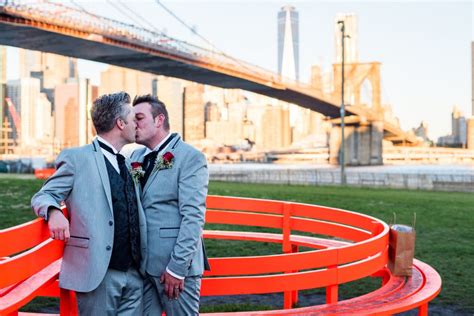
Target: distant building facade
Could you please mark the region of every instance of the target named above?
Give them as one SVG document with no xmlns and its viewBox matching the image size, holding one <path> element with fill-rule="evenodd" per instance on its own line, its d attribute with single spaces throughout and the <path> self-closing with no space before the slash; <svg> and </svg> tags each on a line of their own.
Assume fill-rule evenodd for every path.
<svg viewBox="0 0 474 316">
<path fill-rule="evenodd" d="M 55 118 L 55 140 L 59 149 L 80 146 L 89 143 L 96 134 L 92 122 L 90 115 L 90 111 L 93 102 L 98 96 L 98 88 L 92 85 L 88 79 L 76 79 L 57 86 L 55 90 L 55 99 L 56 103 Z"/>
<path fill-rule="evenodd" d="M 472 104 L 471 116 L 473 116 L 474 118 L 474 42 L 471 42 L 471 70 L 472 68 L 471 76 L 472 88 L 471 92 Z M 474 143 L 474 140 L 473 141 Z"/>
<path fill-rule="evenodd" d="M 335 34 L 335 63 L 342 63 L 342 44 L 341 37 L 342 39 L 341 26 L 337 23 L 340 21 L 344 21 L 345 31 L 344 47 L 344 51 L 345 63 L 357 63 L 359 60 L 358 37 L 358 24 L 357 15 L 353 13 L 337 13 L 334 24 L 335 28 L 334 36 Z"/>
<path fill-rule="evenodd" d="M 283 106 L 267 106 L 263 115 L 262 122 L 262 134 L 263 138 L 262 147 L 266 149 L 279 149 L 287 147 L 291 144 L 291 132 L 289 118 L 289 113 L 288 109 Z"/>
<path fill-rule="evenodd" d="M 23 152 L 33 150 L 39 146 L 41 142 L 46 141 L 42 138 L 47 134 L 42 130 L 51 126 L 51 104 L 40 90 L 40 80 L 36 78 L 20 78 L 22 79 L 8 81 L 8 85 L 7 94 L 13 104 L 19 119 L 18 126 L 13 121 L 13 137 L 17 145 L 21 148 Z M 52 136 L 48 133 L 48 137 Z"/>
<path fill-rule="evenodd" d="M 204 90 L 204 85 L 194 83 L 184 88 L 184 130 L 183 137 L 185 141 L 191 142 L 201 140 L 205 138 L 205 113 Z"/>
<path fill-rule="evenodd" d="M 457 106 L 454 106 L 451 116 L 452 130 L 450 135 L 443 136 L 438 139 L 438 146 L 454 147 L 458 147 L 465 148 L 467 144 L 467 119 Z"/>
<path fill-rule="evenodd" d="M 7 85 L 6 76 L 7 64 L 6 53 L 7 51 L 5 46 L 0 46 L 0 131 L 2 131 L 0 135 L 3 139 L 4 134 L 10 137 L 9 133 L 3 133 L 2 127 L 3 127 L 5 123 L 8 125 L 12 123 L 8 122 L 7 124 L 5 121 L 5 119 L 7 116 L 6 102 L 5 101 Z M 2 149 L 0 147 L 0 153 L 3 153 Z"/>
<path fill-rule="evenodd" d="M 430 142 L 431 142 L 428 135 L 429 131 L 428 124 L 424 121 L 422 121 L 418 127 L 413 129 L 414 134 L 419 137 L 422 138 L 425 143 Z"/>
<path fill-rule="evenodd" d="M 184 110 L 183 93 L 184 85 L 182 81 L 177 79 L 164 77 L 160 76 L 157 82 L 157 91 L 158 97 L 166 106 L 168 111 L 170 124 L 170 129 L 173 131 L 183 135 L 184 125 Z"/>
<path fill-rule="evenodd" d="M 100 77 L 101 79 L 98 93 L 100 95 L 114 93 L 120 91 L 125 91 L 130 94 L 132 99 L 137 95 L 152 94 L 153 83 L 156 76 L 151 74 L 125 68 L 115 66 L 111 66 L 101 73 Z"/>
</svg>

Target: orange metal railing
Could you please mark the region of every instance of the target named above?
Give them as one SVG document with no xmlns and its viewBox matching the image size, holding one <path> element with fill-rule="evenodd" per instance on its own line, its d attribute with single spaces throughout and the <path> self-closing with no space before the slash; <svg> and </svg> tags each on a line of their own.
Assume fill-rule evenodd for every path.
<svg viewBox="0 0 474 316">
<path fill-rule="evenodd" d="M 388 233 L 388 225 L 370 216 L 339 209 L 306 204 L 254 199 L 208 196 L 207 203 L 206 223 L 250 226 L 281 229 L 281 241 L 273 240 L 282 244 L 282 254 L 263 256 L 220 258 L 210 258 L 212 270 L 204 275 L 201 295 L 223 295 L 285 292 L 285 308 L 289 308 L 296 302 L 295 291 L 306 289 L 326 287 L 327 293 L 327 303 L 337 302 L 337 285 L 371 275 L 384 267 L 387 261 Z M 247 233 L 229 236 L 222 232 L 214 233 L 207 237 L 223 239 L 258 240 L 257 236 Z M 327 236 L 324 240 L 308 237 L 298 240 L 291 237 L 295 231 Z M 330 241 L 335 238 L 346 240 L 337 247 L 327 247 L 325 241 Z M 297 252 L 299 246 L 314 248 L 314 250 L 303 252 Z M 266 239 L 260 235 L 260 240 Z M 272 237 L 265 240 L 271 241 Z"/>
</svg>

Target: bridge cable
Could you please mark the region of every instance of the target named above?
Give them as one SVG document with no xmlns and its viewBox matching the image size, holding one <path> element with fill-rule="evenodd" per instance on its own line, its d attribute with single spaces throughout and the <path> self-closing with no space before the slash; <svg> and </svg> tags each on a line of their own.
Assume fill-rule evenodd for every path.
<svg viewBox="0 0 474 316">
<path fill-rule="evenodd" d="M 155 0 L 156 3 L 160 6 L 168 13 L 184 26 L 194 34 L 203 40 L 212 47 L 213 51 L 214 50 L 221 55 L 235 62 L 244 68 L 245 68 L 251 71 L 255 71 L 246 65 L 244 64 L 238 59 L 227 54 L 223 51 L 215 46 L 211 41 L 207 39 L 196 31 L 196 29 L 190 26 L 176 14 L 170 9 L 163 4 L 160 0 Z"/>
<path fill-rule="evenodd" d="M 112 6 L 123 15 L 125 16 L 136 23 L 141 27 L 145 29 L 147 29 L 148 28 L 144 26 L 140 20 L 136 19 L 137 18 L 131 15 L 127 12 L 121 8 L 116 5 L 115 3 L 110 0 L 106 0 L 107 4 L 108 3 Z"/>
<path fill-rule="evenodd" d="M 118 3 L 124 7 L 127 10 L 132 13 L 139 18 L 144 22 L 152 29 L 161 35 L 163 35 L 165 34 L 161 31 L 145 18 L 127 5 L 123 2 L 119 0 L 117 0 L 117 4 Z"/>
<path fill-rule="evenodd" d="M 118 21 L 102 16 L 98 15 L 87 10 L 82 6 L 77 3 L 73 0 L 68 0 L 77 7 L 81 11 L 85 14 L 101 22 L 110 23 L 110 22 L 115 23 L 117 22 L 123 24 L 121 25 L 130 26 L 134 27 L 133 26 L 135 25 L 128 24 Z M 46 0 L 41 0 L 45 3 L 54 4 L 52 5 L 68 8 L 77 11 L 77 9 L 60 4 L 56 3 Z"/>
<path fill-rule="evenodd" d="M 82 11 L 86 13 L 90 14 L 84 7 L 80 5 L 76 2 L 74 0 L 70 0 L 71 3 Z"/>
<path fill-rule="evenodd" d="M 190 26 L 176 14 L 170 9 L 168 8 L 158 0 L 154 1 L 159 5 L 168 13 L 184 26 L 194 34 L 203 40 L 207 43 L 213 46 L 214 46 L 211 42 L 197 32 L 196 29 Z"/>
<path fill-rule="evenodd" d="M 153 32 L 160 36 L 173 42 L 184 48 L 183 44 L 179 41 L 177 41 L 168 36 L 163 32 L 156 27 L 154 25 L 141 15 L 121 1 L 115 2 L 119 4 L 124 8 L 121 8 L 114 3 L 110 0 L 105 0 L 110 4 L 117 10 L 128 18 L 132 20 L 139 25 L 145 30 L 148 30 Z M 142 24 L 142 20 L 143 20 L 147 25 Z"/>
</svg>

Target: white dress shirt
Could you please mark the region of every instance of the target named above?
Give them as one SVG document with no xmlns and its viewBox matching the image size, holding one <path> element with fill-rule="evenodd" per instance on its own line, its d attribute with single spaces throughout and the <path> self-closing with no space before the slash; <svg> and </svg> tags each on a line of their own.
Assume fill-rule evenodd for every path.
<svg viewBox="0 0 474 316">
<path fill-rule="evenodd" d="M 97 136 L 97 140 L 108 146 L 113 150 L 114 154 L 113 154 L 106 150 L 101 147 L 102 148 L 100 148 L 102 152 L 107 159 L 112 165 L 116 171 L 120 174 L 120 170 L 118 164 L 117 158 L 116 155 L 119 152 L 114 148 L 115 147 L 101 137 L 99 136 Z"/>
<path fill-rule="evenodd" d="M 167 133 L 169 134 L 156 146 L 155 147 L 153 150 L 154 151 L 157 151 L 163 143 L 165 143 L 171 135 L 171 133 Z M 152 150 L 151 150 L 147 147 L 145 152 L 145 156 L 151 152 L 152 152 Z M 169 144 L 162 150 L 163 152 L 167 147 L 168 149 Z"/>
</svg>

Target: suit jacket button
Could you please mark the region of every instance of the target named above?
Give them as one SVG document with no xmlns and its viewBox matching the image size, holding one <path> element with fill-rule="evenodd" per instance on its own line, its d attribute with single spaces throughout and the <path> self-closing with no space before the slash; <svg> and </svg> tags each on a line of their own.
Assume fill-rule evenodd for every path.
<svg viewBox="0 0 474 316">
<path fill-rule="evenodd" d="M 107 246 L 106 249 L 108 251 L 112 250 L 111 249 L 111 246 Z"/>
<path fill-rule="evenodd" d="M 109 226 L 112 226 L 113 225 L 113 221 L 109 221 Z"/>
</svg>

